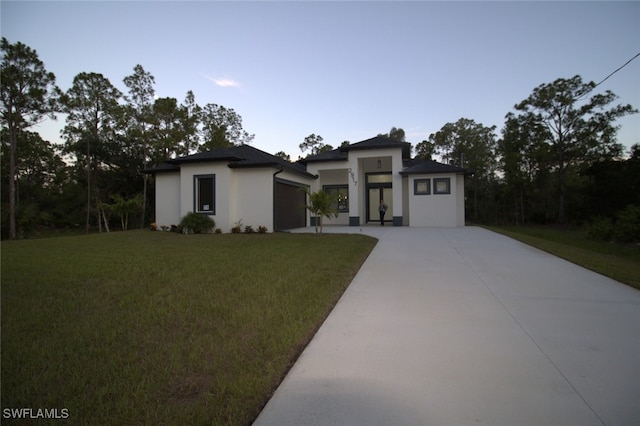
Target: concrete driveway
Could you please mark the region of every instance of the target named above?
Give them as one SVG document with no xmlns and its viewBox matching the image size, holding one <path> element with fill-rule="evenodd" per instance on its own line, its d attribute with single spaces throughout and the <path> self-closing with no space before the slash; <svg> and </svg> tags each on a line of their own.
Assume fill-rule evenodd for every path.
<svg viewBox="0 0 640 426">
<path fill-rule="evenodd" d="M 324 232 L 363 232 L 381 239 L 356 277 L 255 422 L 262 425 L 640 425 L 640 291 L 503 236 L 475 227 L 445 229 L 392 227 L 334 227 Z"/>
</svg>

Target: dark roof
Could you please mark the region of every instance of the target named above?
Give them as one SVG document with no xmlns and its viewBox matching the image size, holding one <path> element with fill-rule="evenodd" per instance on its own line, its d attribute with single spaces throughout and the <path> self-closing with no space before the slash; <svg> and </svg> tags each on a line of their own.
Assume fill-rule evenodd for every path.
<svg viewBox="0 0 640 426">
<path fill-rule="evenodd" d="M 377 136 L 372 138 L 339 148 L 343 151 L 380 149 L 395 148 L 401 148 L 403 153 L 402 158 L 411 158 L 411 143 L 399 141 L 397 140 L 382 136 Z"/>
<path fill-rule="evenodd" d="M 401 175 L 422 174 L 451 173 L 463 173 L 467 174 L 468 170 L 458 167 L 436 162 L 437 161 L 427 160 L 413 159 L 404 162 L 404 169 L 400 173 Z"/>
<path fill-rule="evenodd" d="M 299 163 L 305 164 L 305 165 L 309 162 L 315 162 L 338 161 L 348 161 L 348 156 L 346 152 L 339 149 L 334 149 L 334 150 L 314 155 L 311 155 L 303 159 L 299 160 Z"/>
<path fill-rule="evenodd" d="M 366 149 L 403 148 L 403 170 L 400 175 L 447 173 L 470 173 L 465 169 L 440 163 L 430 160 L 411 159 L 404 156 L 406 150 L 410 153 L 411 144 L 379 136 L 370 139 L 309 157 L 294 163 L 288 161 L 248 145 L 243 145 L 226 148 L 220 148 L 209 151 L 167 160 L 160 164 L 145 170 L 145 173 L 153 174 L 166 172 L 179 171 L 181 164 L 199 162 L 227 162 L 230 168 L 270 167 L 279 168 L 308 177 L 318 177 L 306 172 L 306 163 L 311 162 L 334 161 L 347 161 L 348 150 Z"/>
<path fill-rule="evenodd" d="M 144 172 L 150 174 L 178 171 L 180 170 L 179 166 L 174 164 L 171 164 L 164 162 L 146 169 L 144 169 Z"/>
<path fill-rule="evenodd" d="M 402 158 L 410 158 L 411 154 L 411 144 L 407 142 L 404 142 L 392 139 L 382 136 L 377 136 L 372 138 L 335 149 L 331 151 L 321 153 L 316 155 L 312 155 L 300 160 L 300 163 L 306 164 L 310 162 L 343 161 L 347 160 L 348 151 L 355 150 L 369 150 L 395 148 L 402 148 Z"/>
<path fill-rule="evenodd" d="M 154 173 L 166 171 L 178 170 L 180 164 L 199 162 L 228 162 L 228 167 L 232 168 L 255 167 L 280 167 L 288 171 L 310 177 L 316 177 L 313 174 L 307 173 L 304 165 L 293 163 L 248 145 L 242 145 L 226 148 L 220 148 L 200 153 L 167 160 L 163 163 L 150 169 L 144 171 L 148 173 Z"/>
</svg>

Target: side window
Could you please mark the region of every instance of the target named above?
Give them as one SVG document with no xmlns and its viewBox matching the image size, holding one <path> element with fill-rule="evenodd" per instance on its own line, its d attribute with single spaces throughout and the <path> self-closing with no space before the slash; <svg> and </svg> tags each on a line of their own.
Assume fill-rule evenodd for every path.
<svg viewBox="0 0 640 426">
<path fill-rule="evenodd" d="M 194 175 L 194 211 L 200 213 L 211 214 L 215 214 L 215 175 Z"/>
<path fill-rule="evenodd" d="M 450 178 L 435 178 L 433 179 L 434 189 L 434 194 L 450 194 L 451 192 L 450 182 Z"/>
<path fill-rule="evenodd" d="M 431 179 L 415 179 L 414 182 L 414 195 L 428 195 L 431 193 L 430 180 Z"/>
</svg>

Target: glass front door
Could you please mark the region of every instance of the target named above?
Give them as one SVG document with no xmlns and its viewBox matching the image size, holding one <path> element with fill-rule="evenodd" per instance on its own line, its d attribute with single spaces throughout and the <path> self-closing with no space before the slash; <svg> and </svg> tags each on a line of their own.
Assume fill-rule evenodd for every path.
<svg viewBox="0 0 640 426">
<path fill-rule="evenodd" d="M 387 210 L 384 217 L 385 222 L 393 222 L 393 192 L 391 187 L 372 187 L 368 189 L 368 222 L 380 222 L 379 205 L 383 199 L 387 206 Z"/>
</svg>

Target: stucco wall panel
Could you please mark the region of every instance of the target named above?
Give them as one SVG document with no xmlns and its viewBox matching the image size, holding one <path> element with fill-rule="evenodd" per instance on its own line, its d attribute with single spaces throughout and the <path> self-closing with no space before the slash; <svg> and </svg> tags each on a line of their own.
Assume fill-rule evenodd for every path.
<svg viewBox="0 0 640 426">
<path fill-rule="evenodd" d="M 454 174 L 432 174 L 428 175 L 412 175 L 409 179 L 409 206 L 410 210 L 409 217 L 410 226 L 417 227 L 454 227 L 465 225 L 459 223 L 459 196 L 464 197 L 463 188 L 458 182 L 458 178 L 462 179 L 462 176 L 458 176 Z M 451 194 L 434 194 L 433 178 L 451 178 Z M 414 183 L 415 179 L 431 179 L 431 195 L 414 195 Z"/>
<path fill-rule="evenodd" d="M 265 168 L 257 169 L 232 169 L 233 193 L 230 222 L 227 225 L 227 229 L 223 228 L 223 231 L 228 231 L 236 222 L 241 220 L 243 225 L 251 225 L 256 231 L 259 226 L 266 226 L 270 231 L 273 225 L 273 173 L 276 170 Z"/>
<path fill-rule="evenodd" d="M 216 221 L 216 226 L 225 230 L 230 219 L 230 209 L 229 202 L 231 183 L 231 170 L 227 167 L 226 163 L 198 163 L 194 164 L 182 164 L 180 176 L 180 217 L 194 211 L 194 175 L 202 175 L 215 174 L 215 214 L 210 216 Z"/>
<path fill-rule="evenodd" d="M 156 199 L 155 206 L 155 221 L 158 226 L 164 226 L 177 225 L 180 220 L 180 172 L 171 173 L 160 173 L 155 175 L 155 195 Z"/>
</svg>

